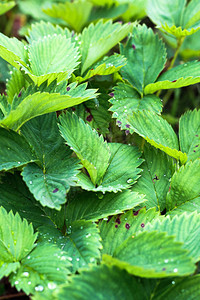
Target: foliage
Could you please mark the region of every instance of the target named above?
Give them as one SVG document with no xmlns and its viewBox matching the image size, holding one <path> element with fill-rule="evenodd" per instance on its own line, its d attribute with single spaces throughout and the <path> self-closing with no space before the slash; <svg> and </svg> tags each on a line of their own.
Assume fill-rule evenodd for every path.
<svg viewBox="0 0 200 300">
<path fill-rule="evenodd" d="M 161 0 L 77 0 L 73 1 L 63 0 L 14 1 L 0 1 L 0 85 L 0 280 L 0 291 L 5 279 L 15 289 L 17 298 L 20 292 L 34 300 L 49 299 L 132 299 L 145 300 L 174 299 L 199 299 L 199 270 L 200 253 L 199 249 L 200 207 L 200 123 L 199 94 L 200 70 L 199 53 L 200 6 L 198 0 Z M 14 32 L 17 17 L 24 26 Z M 149 18 L 139 22 L 147 14 Z"/>
</svg>

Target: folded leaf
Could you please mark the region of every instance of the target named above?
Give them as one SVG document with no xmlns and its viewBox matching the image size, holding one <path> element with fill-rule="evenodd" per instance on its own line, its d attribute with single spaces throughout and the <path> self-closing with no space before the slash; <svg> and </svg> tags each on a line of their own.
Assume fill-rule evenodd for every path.
<svg viewBox="0 0 200 300">
<path fill-rule="evenodd" d="M 160 116 L 148 111 L 133 113 L 133 116 L 129 118 L 129 123 L 132 129 L 141 136 L 147 140 L 150 144 L 159 149 L 160 149 L 170 156 L 171 156 L 184 163 L 187 161 L 187 157 L 186 153 L 182 153 L 179 149 L 178 140 L 176 135 L 173 129 L 170 124 Z"/>
<path fill-rule="evenodd" d="M 122 68 L 120 72 L 123 78 L 129 81 L 136 90 L 142 95 L 145 86 L 155 81 L 162 70 L 166 62 L 166 51 L 163 41 L 159 40 L 158 36 L 153 33 L 152 29 L 148 29 L 146 25 L 139 25 L 136 27 L 134 27 L 132 35 L 124 47 L 121 43 L 120 49 L 120 53 L 127 58 L 127 64 Z"/>
<path fill-rule="evenodd" d="M 122 25 L 118 23 L 111 24 L 113 23 L 110 21 L 105 22 L 104 24 L 102 20 L 95 24 L 90 24 L 89 27 L 84 29 L 81 36 L 82 41 L 81 46 L 82 62 L 81 71 L 82 75 L 87 69 L 101 58 L 119 42 L 128 35 L 128 34 L 132 29 L 132 24 L 128 24 Z"/>
<path fill-rule="evenodd" d="M 18 262 L 22 259 L 33 249 L 35 241 L 37 237 L 37 234 L 34 234 L 32 225 L 27 223 L 26 218 L 22 221 L 18 213 L 14 215 L 11 210 L 8 214 L 2 206 L 0 209 L 0 263 L 1 267 L 5 262 L 6 268 L 4 264 L 1 275 L 2 278 L 6 273 L 8 276 L 8 269 L 11 272 L 17 269 L 19 266 Z M 10 263 L 14 263 L 14 266 L 6 265 Z M 5 274 L 2 274 L 3 272 L 4 270 Z"/>
<path fill-rule="evenodd" d="M 182 243 L 178 242 L 175 242 L 171 236 L 167 236 L 163 233 L 159 233 L 155 231 L 151 232 L 143 232 L 139 234 L 135 237 L 130 237 L 116 249 L 112 257 L 108 255 L 104 254 L 103 259 L 107 264 L 114 265 L 118 266 L 119 268 L 127 270 L 131 274 L 142 277 L 151 278 L 160 278 L 174 276 L 182 276 L 189 275 L 193 273 L 195 269 L 195 265 L 193 261 L 189 255 L 188 257 L 187 251 L 182 248 Z M 168 260 L 168 263 L 166 267 L 166 260 Z"/>
<path fill-rule="evenodd" d="M 69 2 L 54 4 L 49 8 L 43 9 L 44 12 L 48 15 L 55 18 L 59 18 L 66 22 L 66 23 L 70 25 L 70 27 L 74 29 L 75 31 L 80 32 L 84 26 L 87 22 L 91 12 L 92 6 L 92 4 L 88 2 L 84 1 L 85 2 L 77 1 L 79 2 L 75 2 L 69 3 Z"/>
<path fill-rule="evenodd" d="M 38 159 L 36 157 L 33 153 L 30 146 L 24 137 L 13 131 L 2 128 L 0 128 L 0 170 L 7 170 L 21 166 L 22 166 L 30 162 L 33 162 Z"/>
<path fill-rule="evenodd" d="M 72 265 L 70 269 L 74 273 L 81 268 L 89 268 L 88 264 L 92 263 L 96 263 L 100 256 L 100 250 L 102 246 L 100 242 L 101 239 L 96 224 L 91 224 L 93 223 L 88 221 L 82 220 L 78 220 L 71 223 L 67 223 L 67 234 L 63 235 L 59 230 L 55 228 L 51 228 L 41 227 L 39 229 L 39 241 L 44 241 L 42 242 L 56 244 L 59 248 L 63 250 L 68 257 Z"/>
<path fill-rule="evenodd" d="M 72 282 L 70 284 L 66 284 L 61 287 L 54 292 L 54 296 L 58 299 L 64 300 L 68 298 L 72 300 L 80 299 L 85 300 L 92 299 L 96 299 L 98 300 L 108 298 L 111 300 L 121 299 L 126 300 L 130 300 L 134 296 L 135 299 L 142 299 L 146 300 L 149 299 L 149 295 L 147 291 L 143 289 L 143 287 L 137 278 L 129 275 L 126 271 L 116 267 L 111 267 L 104 265 L 96 266 L 92 267 L 91 269 L 82 271 L 80 275 L 77 275 L 72 278 Z M 77 286 L 79 287 L 77 290 Z"/>
<path fill-rule="evenodd" d="M 193 161 L 198 158 L 200 157 L 200 125 L 199 127 L 200 121 L 200 110 L 196 110 L 186 112 L 185 114 L 181 116 L 179 123 L 179 133 L 180 145 L 181 151 L 187 153 L 188 159 Z"/>
<path fill-rule="evenodd" d="M 99 192 L 96 196 L 94 192 L 83 192 L 80 194 L 78 193 L 76 197 L 68 204 L 67 208 L 66 217 L 69 222 L 76 220 L 83 220 L 83 219 L 92 221 L 96 221 L 102 218 L 107 218 L 108 216 L 115 215 L 121 213 L 126 210 L 131 209 L 145 202 L 144 196 L 140 194 L 127 190 L 120 193 L 106 193 L 105 195 Z"/>
<path fill-rule="evenodd" d="M 59 134 L 59 130 L 57 124 L 56 114 L 55 113 L 37 117 L 24 124 L 21 130 L 23 134 L 32 146 L 39 161 L 38 165 L 34 164 L 25 167 L 22 173 L 23 178 L 30 190 L 38 201 L 44 206 L 47 206 L 51 208 L 60 209 L 60 205 L 66 202 L 66 194 L 76 177 L 79 167 L 78 160 L 71 157 L 72 153 L 64 144 L 64 141 Z M 49 127 L 52 130 L 49 132 Z M 59 161 L 59 167 L 57 166 Z"/>
<path fill-rule="evenodd" d="M 145 231 L 150 232 L 156 230 L 159 232 L 166 232 L 170 236 L 175 236 L 175 241 L 183 242 L 183 248 L 188 250 L 189 254 L 196 262 L 199 261 L 200 257 L 199 242 L 200 244 L 200 214 L 195 213 L 189 214 L 184 213 L 178 216 L 176 216 L 171 219 L 168 217 L 160 219 L 154 220 L 146 224 L 144 228 Z M 168 265 L 168 261 L 166 259 L 166 266 Z"/>
<path fill-rule="evenodd" d="M 54 245 L 44 244 L 38 244 L 38 246 L 26 257 L 21 261 L 21 265 L 17 272 L 12 274 L 10 278 L 11 285 L 15 285 L 15 287 L 19 292 L 21 289 L 27 294 L 34 294 L 37 290 L 41 292 L 46 289 L 55 289 L 57 285 L 66 282 L 67 276 L 70 272 L 69 269 L 71 265 L 67 255 Z"/>
<path fill-rule="evenodd" d="M 75 114 L 66 113 L 66 115 L 62 115 L 60 118 L 61 125 L 59 127 L 62 135 L 67 142 L 67 143 L 75 152 L 85 168 L 86 168 L 89 174 L 92 181 L 95 185 L 100 182 L 108 166 L 110 156 L 110 152 L 108 146 L 106 142 L 104 142 L 103 137 L 98 135 L 98 133 L 91 128 L 88 124 L 85 124 L 83 120 L 78 118 Z"/>
<path fill-rule="evenodd" d="M 200 75 L 199 77 L 200 69 L 200 62 L 196 61 L 192 61 L 175 67 L 165 72 L 159 77 L 155 83 L 150 84 L 146 86 L 144 90 L 145 94 L 151 94 L 159 90 L 164 89 L 178 88 L 194 84 L 200 82 Z"/>
<path fill-rule="evenodd" d="M 200 195 L 200 184 L 199 186 L 200 178 L 200 159 L 197 159 L 193 162 L 189 162 L 184 166 L 181 167 L 173 176 L 171 180 L 171 187 L 166 199 L 167 209 L 170 210 L 184 203 L 199 197 Z"/>
<path fill-rule="evenodd" d="M 95 98 L 97 94 L 94 94 L 96 90 L 92 89 L 85 90 L 87 84 L 83 84 L 77 88 L 77 92 L 75 87 L 73 87 L 74 91 L 72 93 L 73 96 L 67 94 L 63 95 L 56 93 L 38 92 L 28 96 L 14 109 L 2 120 L 0 122 L 3 126 L 6 126 L 15 130 L 18 130 L 24 123 L 33 118 L 44 114 L 64 109 L 81 103 L 90 99 Z"/>
<path fill-rule="evenodd" d="M 170 183 L 171 178 L 174 172 L 173 162 L 171 158 L 161 151 L 147 145 L 144 148 L 143 156 L 145 160 L 141 166 L 143 170 L 142 175 L 139 179 L 137 183 L 133 186 L 132 190 L 136 192 L 142 193 L 146 195 L 147 202 L 145 204 L 146 208 L 157 207 L 162 212 L 166 206 L 166 196 L 169 189 Z"/>
<path fill-rule="evenodd" d="M 109 143 L 109 147 L 111 155 L 110 157 L 109 164 L 105 173 L 102 180 L 98 186 L 95 186 L 85 174 L 81 173 L 77 176 L 79 180 L 78 180 L 77 184 L 81 186 L 83 189 L 88 190 L 99 191 L 103 192 L 107 191 L 111 192 L 112 191 L 116 192 L 128 188 L 133 184 L 134 184 L 139 177 L 139 174 L 142 170 L 138 168 L 142 162 L 140 158 L 141 154 L 136 147 L 131 146 L 118 143 Z"/>
<path fill-rule="evenodd" d="M 117 118 L 117 124 L 120 128 L 128 131 L 132 134 L 133 131 L 128 123 L 128 118 L 133 115 L 131 113 L 136 112 L 144 110 L 152 111 L 158 113 L 159 115 L 162 109 L 162 103 L 160 99 L 160 98 L 155 95 L 147 95 L 143 97 L 141 97 L 135 89 L 131 86 L 124 83 L 118 83 L 118 85 L 114 87 L 113 96 L 109 101 L 113 104 L 111 108 L 109 110 L 113 112 L 113 118 Z"/>
</svg>

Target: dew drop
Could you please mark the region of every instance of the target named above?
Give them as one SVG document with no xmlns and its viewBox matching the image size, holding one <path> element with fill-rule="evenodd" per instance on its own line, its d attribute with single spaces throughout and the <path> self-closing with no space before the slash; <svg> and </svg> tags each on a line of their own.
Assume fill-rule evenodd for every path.
<svg viewBox="0 0 200 300">
<path fill-rule="evenodd" d="M 175 283 L 175 281 L 172 281 L 173 286 Z"/>
<path fill-rule="evenodd" d="M 15 285 L 19 284 L 19 281 L 15 281 Z"/>
<path fill-rule="evenodd" d="M 31 181 L 29 183 L 31 186 L 33 182 Z"/>
<path fill-rule="evenodd" d="M 134 180 L 130 178 L 130 179 L 127 180 L 127 183 L 133 183 Z"/>
<path fill-rule="evenodd" d="M 23 276 L 28 277 L 29 277 L 29 272 L 23 272 Z"/>
<path fill-rule="evenodd" d="M 48 288 L 52 290 L 56 288 L 57 287 L 56 283 L 52 282 L 49 282 L 48 284 Z"/>
<path fill-rule="evenodd" d="M 41 285 L 39 285 L 35 287 L 35 291 L 40 291 L 40 292 L 44 290 L 44 287 Z"/>
<path fill-rule="evenodd" d="M 75 260 L 79 261 L 81 259 L 78 258 Z"/>
<path fill-rule="evenodd" d="M 86 235 L 86 238 L 90 237 L 92 235 L 90 233 Z"/>
<path fill-rule="evenodd" d="M 167 259 L 165 259 L 164 262 L 167 263 L 170 261 Z"/>
<path fill-rule="evenodd" d="M 20 162 L 17 163 L 20 164 Z"/>
<path fill-rule="evenodd" d="M 175 269 L 173 270 L 175 273 L 179 271 L 178 270 L 177 268 L 173 268 Z"/>
</svg>

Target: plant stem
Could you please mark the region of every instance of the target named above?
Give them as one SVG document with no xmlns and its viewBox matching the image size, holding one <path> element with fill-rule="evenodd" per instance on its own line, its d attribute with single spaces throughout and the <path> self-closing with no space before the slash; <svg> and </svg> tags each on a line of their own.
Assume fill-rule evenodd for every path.
<svg viewBox="0 0 200 300">
<path fill-rule="evenodd" d="M 178 39 L 177 44 L 177 49 L 176 50 L 173 58 L 168 69 L 169 70 L 173 67 L 177 57 L 179 53 L 181 47 L 185 38 L 186 37 L 182 37 Z"/>
</svg>

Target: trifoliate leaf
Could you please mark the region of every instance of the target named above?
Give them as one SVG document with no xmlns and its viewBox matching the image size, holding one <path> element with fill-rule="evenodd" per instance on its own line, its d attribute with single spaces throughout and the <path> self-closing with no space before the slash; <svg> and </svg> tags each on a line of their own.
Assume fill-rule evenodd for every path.
<svg viewBox="0 0 200 300">
<path fill-rule="evenodd" d="M 133 186 L 132 190 L 141 193 L 146 194 L 145 199 L 147 199 L 147 202 L 145 202 L 145 206 L 148 208 L 156 206 L 162 212 L 166 206 L 166 196 L 169 189 L 170 183 L 171 178 L 174 172 L 173 162 L 171 158 L 161 151 L 150 146 L 145 145 L 143 153 L 143 156 L 145 160 L 141 166 L 143 170 L 142 175 L 139 179 L 137 183 Z"/>
<path fill-rule="evenodd" d="M 41 292 L 47 288 L 50 289 L 55 289 L 57 285 L 66 282 L 67 276 L 70 272 L 69 269 L 71 265 L 67 255 L 54 245 L 44 244 L 38 244 L 36 248 L 26 257 L 22 259 L 20 268 L 18 269 L 17 273 L 12 274 L 10 278 L 11 284 L 15 286 L 18 291 L 22 289 L 26 294 L 32 294 L 38 291 Z"/>
<path fill-rule="evenodd" d="M 169 123 L 160 116 L 152 112 L 145 111 L 143 112 L 133 113 L 133 116 L 129 118 L 129 123 L 132 129 L 141 136 L 147 140 L 150 144 L 159 149 L 163 151 L 170 156 L 171 156 L 184 163 L 187 161 L 187 157 L 186 153 L 182 153 L 179 149 L 178 140 L 176 135 L 173 129 Z"/>
<path fill-rule="evenodd" d="M 129 81 L 129 82 L 142 96 L 145 86 L 155 81 L 160 73 L 164 67 L 166 60 L 166 52 L 164 44 L 161 40 L 159 40 L 158 36 L 154 34 L 151 28 L 148 29 L 146 25 L 139 25 L 136 27 L 134 27 L 132 35 L 125 46 L 121 45 L 120 49 L 120 53 L 127 58 L 127 64 L 122 68 L 120 72 L 123 78 Z"/>
<path fill-rule="evenodd" d="M 200 184 L 199 186 L 200 178 L 200 159 L 197 159 L 193 162 L 189 162 L 184 166 L 181 167 L 173 176 L 171 180 L 171 187 L 166 199 L 167 209 L 170 210 L 184 203 L 199 197 L 200 195 Z"/>
<path fill-rule="evenodd" d="M 49 8 L 43 9 L 44 12 L 48 15 L 55 18 L 59 18 L 66 22 L 73 29 L 79 33 L 86 24 L 90 15 L 92 8 L 92 4 L 87 1 L 77 1 L 71 3 L 69 2 L 54 4 Z"/>
<path fill-rule="evenodd" d="M 82 63 L 81 69 L 81 73 L 84 74 L 87 69 L 101 58 L 119 42 L 128 35 L 128 34 L 132 29 L 132 24 L 128 24 L 122 25 L 118 23 L 112 24 L 112 21 L 108 21 L 104 24 L 102 20 L 95 24 L 90 24 L 89 27 L 84 29 L 81 36 L 82 41 L 81 45 Z"/>
<path fill-rule="evenodd" d="M 106 142 L 104 142 L 103 137 L 98 135 L 98 133 L 91 128 L 88 124 L 85 124 L 83 120 L 78 118 L 75 114 L 66 113 L 66 115 L 62 115 L 60 118 L 61 125 L 59 127 L 62 135 L 67 142 L 73 151 L 74 150 L 78 157 L 81 161 L 83 165 L 87 170 L 93 183 L 96 185 L 102 178 L 108 166 L 110 155 L 111 155 L 108 146 Z"/>
<path fill-rule="evenodd" d="M 128 123 L 128 117 L 132 116 L 132 113 L 144 110 L 147 110 L 155 112 L 159 114 L 161 112 L 162 108 L 162 103 L 160 99 L 155 95 L 147 95 L 143 97 L 141 97 L 135 89 L 131 86 L 124 83 L 118 83 L 118 85 L 114 87 L 114 91 L 109 95 L 113 96 L 109 101 L 113 104 L 111 108 L 109 110 L 113 112 L 113 118 L 117 118 L 117 124 L 120 128 L 126 130 L 128 134 L 129 132 L 133 134 L 133 131 Z"/>
<path fill-rule="evenodd" d="M 72 272 L 76 272 L 79 268 L 87 268 L 89 263 L 96 263 L 100 256 L 100 250 L 102 246 L 100 242 L 101 239 L 96 225 L 91 222 L 83 220 L 78 220 L 71 223 L 67 222 L 66 226 L 67 228 L 67 232 L 65 236 L 59 231 L 55 228 L 51 228 L 41 227 L 39 229 L 39 241 L 49 242 L 57 245 L 61 249 L 62 249 L 69 258 L 72 265 L 71 268 Z"/>
<path fill-rule="evenodd" d="M 164 233 L 159 233 L 155 231 L 151 232 L 143 232 L 134 237 L 130 237 L 119 246 L 115 251 L 112 257 L 108 255 L 104 254 L 103 259 L 107 264 L 119 266 L 122 269 L 126 269 L 129 273 L 137 276 L 149 278 L 159 278 L 175 276 L 182 276 L 189 275 L 193 273 L 195 269 L 195 265 L 193 261 L 189 255 L 188 257 L 188 252 L 182 248 L 182 243 L 178 242 L 175 242 L 173 237 L 168 236 Z M 168 262 L 166 265 L 166 259 Z"/>
<path fill-rule="evenodd" d="M 102 238 L 102 244 L 103 246 L 102 253 L 105 254 L 113 255 L 115 249 L 119 246 L 126 240 L 130 237 L 135 237 L 135 234 L 145 227 L 146 223 L 150 222 L 155 219 L 159 218 L 159 212 L 154 208 L 150 209 L 146 211 L 146 208 L 143 208 L 134 212 L 131 210 L 122 215 L 116 216 L 112 218 L 107 220 L 103 220 L 99 222 L 99 226 L 100 234 Z"/>
<path fill-rule="evenodd" d="M 79 166 L 77 158 L 71 158 L 72 151 L 64 145 L 64 141 L 59 133 L 57 122 L 56 114 L 52 113 L 32 119 L 24 125 L 21 130 L 23 134 L 32 146 L 39 161 L 38 165 L 34 164 L 25 167 L 22 173 L 23 178 L 30 190 L 34 195 L 36 200 L 40 201 L 43 206 L 47 206 L 51 208 L 60 209 L 60 205 L 66 202 L 66 194 L 69 189 L 71 184 L 72 186 L 78 172 Z M 48 131 L 50 127 L 52 131 Z M 59 161 L 59 167 L 57 166 Z"/>
<path fill-rule="evenodd" d="M 145 231 L 150 232 L 156 230 L 159 232 L 166 232 L 170 236 L 175 236 L 175 241 L 183 242 L 183 248 L 188 250 L 189 254 L 196 262 L 199 261 L 200 257 L 199 242 L 200 244 L 200 214 L 195 213 L 189 214 L 184 213 L 178 216 L 176 216 L 171 219 L 167 217 L 161 219 L 154 220 L 146 224 L 144 228 Z M 166 267 L 168 262 L 166 261 Z"/>
<path fill-rule="evenodd" d="M 21 217 L 26 219 L 29 223 L 32 223 L 34 228 L 44 225 L 45 226 L 55 226 L 48 214 L 44 210 L 42 206 L 35 200 L 20 176 L 16 174 L 12 175 L 12 174 L 7 173 L 1 180 L 0 187 L 0 205 L 4 207 L 8 213 L 11 209 L 14 213 L 18 212 Z"/>
<path fill-rule="evenodd" d="M 39 92 L 29 95 L 2 120 L 1 119 L 0 124 L 4 126 L 17 130 L 26 122 L 31 119 L 37 116 L 71 107 L 93 98 L 94 98 L 98 95 L 94 93 L 97 91 L 93 89 L 84 90 L 86 89 L 86 84 L 82 84 L 76 88 L 76 83 L 71 94 L 72 95 L 68 94 L 62 95 L 58 93 Z"/>
<path fill-rule="evenodd" d="M 193 111 L 189 111 L 182 115 L 179 122 L 179 133 L 180 145 L 181 151 L 187 153 L 188 159 L 193 161 L 196 159 L 200 157 L 200 110 L 195 110 Z"/>
<path fill-rule="evenodd" d="M 33 154 L 30 146 L 24 137 L 13 131 L 2 128 L 0 128 L 0 170 L 7 170 L 18 167 L 22 166 L 30 162 L 35 162 L 33 161 L 37 160 L 36 156 Z"/>
<path fill-rule="evenodd" d="M 105 264 L 98 266 L 94 266 L 88 270 L 82 271 L 80 275 L 72 276 L 72 281 L 68 284 L 62 285 L 59 289 L 54 292 L 55 297 L 61 300 L 68 298 L 71 300 L 81 299 L 83 300 L 94 299 L 98 300 L 105 299 L 115 300 L 117 299 L 130 300 L 134 296 L 135 299 L 142 299 L 146 300 L 149 299 L 149 295 L 147 291 L 143 289 L 143 287 L 137 278 L 129 275 L 125 270 L 122 270 L 116 267 L 107 266 Z"/>
<path fill-rule="evenodd" d="M 140 194 L 127 190 L 122 192 L 116 193 L 108 193 L 104 194 L 100 193 L 96 194 L 92 192 L 83 192 L 80 194 L 78 193 L 76 197 L 68 204 L 66 213 L 66 217 L 69 222 L 76 220 L 83 220 L 83 219 L 92 221 L 96 221 L 102 218 L 107 218 L 108 216 L 115 215 L 121 213 L 126 210 L 131 209 L 145 202 L 144 196 Z"/>
<path fill-rule="evenodd" d="M 196 61 L 192 61 L 184 64 L 179 65 L 165 72 L 159 77 L 155 83 L 150 84 L 146 86 L 144 90 L 145 94 L 151 94 L 159 90 L 165 89 L 178 88 L 194 84 L 200 82 L 200 75 L 199 77 L 200 69 L 200 62 Z"/>
</svg>

